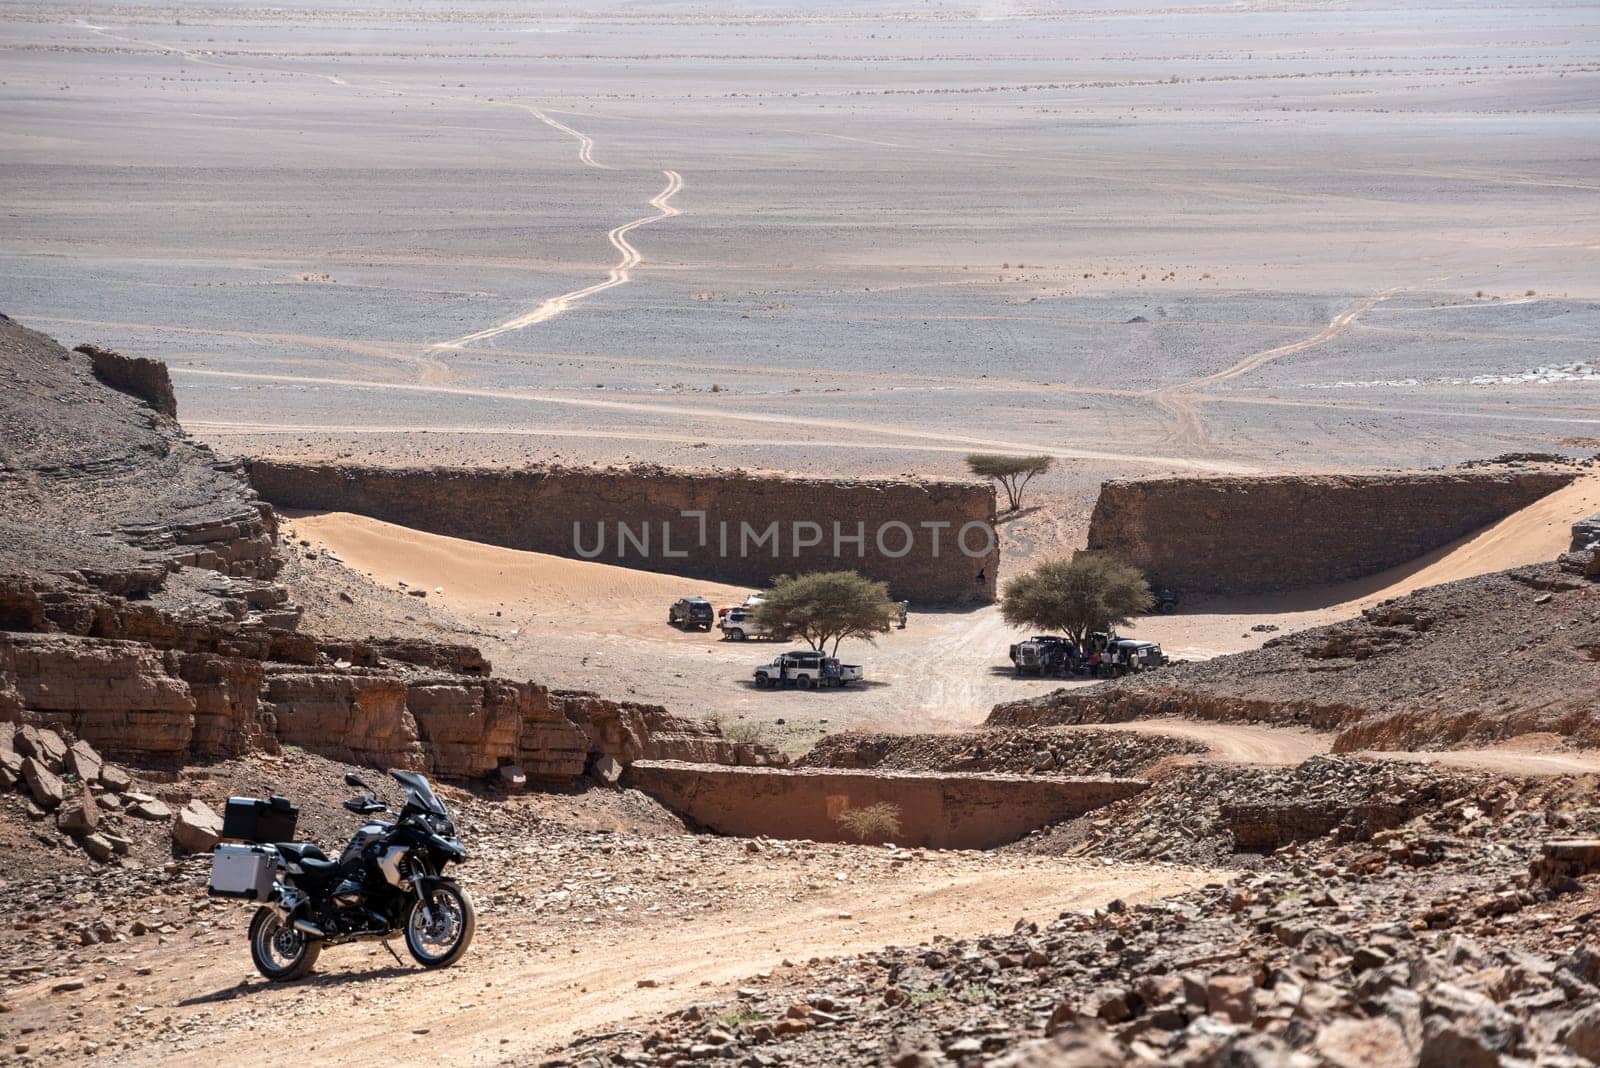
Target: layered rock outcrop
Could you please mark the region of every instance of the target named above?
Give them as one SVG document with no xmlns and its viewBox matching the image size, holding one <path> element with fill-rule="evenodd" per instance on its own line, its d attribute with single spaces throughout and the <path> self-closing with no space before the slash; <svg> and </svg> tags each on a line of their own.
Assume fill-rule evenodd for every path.
<svg viewBox="0 0 1600 1068">
<path fill-rule="evenodd" d="M 493 677 L 488 662 L 472 647 L 405 641 L 333 642 L 247 623 L 185 619 L 112 595 L 12 576 L 0 583 L 0 721 L 62 727 L 111 755 L 152 763 L 211 760 L 290 744 L 350 762 L 421 769 L 448 778 L 490 775 L 503 765 L 519 765 L 533 781 L 566 782 L 581 776 L 596 757 L 609 756 L 625 764 L 644 758 L 758 765 L 784 762 L 781 754 L 724 738 L 714 724 L 672 716 L 661 708 Z"/>
<path fill-rule="evenodd" d="M 241 465 L 192 440 L 174 420 L 175 405 L 165 367 L 156 361 L 126 357 L 87 345 L 73 351 L 0 315 L 0 427 L 0 574 L 52 576 L 126 597 L 148 599 L 163 606 L 243 619 L 254 612 L 283 627 L 298 617 L 282 589 L 270 583 L 280 566 L 274 550 L 275 517 L 244 480 Z"/>
</svg>

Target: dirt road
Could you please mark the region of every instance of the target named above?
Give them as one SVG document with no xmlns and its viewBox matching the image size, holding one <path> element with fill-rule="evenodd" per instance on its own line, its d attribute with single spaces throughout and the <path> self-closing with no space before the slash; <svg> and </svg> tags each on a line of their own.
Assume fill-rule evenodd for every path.
<svg viewBox="0 0 1600 1068">
<path fill-rule="evenodd" d="M 611 268 L 605 281 L 547 299 L 531 311 L 488 328 L 436 345 L 439 349 L 459 349 L 475 342 L 490 340 L 554 318 L 584 299 L 625 284 L 631 280 L 631 271 L 643 262 L 642 254 L 628 240 L 627 235 L 637 228 L 679 215 L 681 211 L 669 202 L 683 187 L 683 178 L 675 171 L 665 169 L 661 174 L 667 179 L 665 188 L 648 202 L 656 213 L 637 218 L 613 228 L 607 235 L 608 242 L 621 254 L 618 263 Z M 553 125 L 572 133 L 577 132 L 545 118 Z M 582 150 L 579 158 L 593 146 L 590 141 Z M 600 166 L 587 159 L 591 166 Z"/>
<path fill-rule="evenodd" d="M 1172 758 L 1171 763 L 1209 763 L 1266 766 L 1294 766 L 1311 757 L 1329 753 L 1333 735 L 1321 734 L 1300 728 L 1282 728 L 1249 724 L 1222 723 L 1172 718 L 1161 718 L 1121 723 L 1085 725 L 1086 730 L 1122 730 L 1136 733 L 1165 735 L 1194 741 L 1210 747 L 1207 754 Z"/>
<path fill-rule="evenodd" d="M 1308 337 L 1251 354 L 1220 371 L 1185 382 L 1152 391 L 1149 395 L 1154 404 L 1174 420 L 1174 427 L 1167 440 L 1172 444 L 1199 448 L 1209 442 L 1193 394 L 1209 386 L 1241 377 L 1275 360 L 1320 346 L 1342 335 L 1364 313 L 1398 292 L 1400 288 L 1392 288 L 1359 301 L 1332 318 L 1323 329 Z"/>
<path fill-rule="evenodd" d="M 1207 745 L 1207 753 L 1168 758 L 1162 763 L 1167 766 L 1201 763 L 1258 766 L 1296 766 L 1309 758 L 1330 753 L 1334 735 L 1300 728 L 1165 718 L 1129 722 L 1083 725 L 1084 730 L 1116 730 L 1177 737 Z M 1409 762 L 1463 770 L 1522 776 L 1600 775 L 1600 751 L 1556 751 L 1563 740 L 1554 734 L 1523 735 L 1492 747 L 1438 751 L 1363 751 L 1344 755 L 1364 759 Z"/>
<path fill-rule="evenodd" d="M 113 1043 L 120 1064 L 275 1066 L 302 1057 L 333 1066 L 369 1065 L 375 1054 L 395 1065 L 525 1063 L 585 1032 L 626 1030 L 630 1022 L 724 995 L 742 979 L 795 962 L 944 937 L 975 936 L 1010 928 L 1021 917 L 1044 922 L 1067 910 L 1175 894 L 1213 880 L 1215 873 L 1192 869 L 993 855 L 901 851 L 903 864 L 884 864 L 885 851 L 874 847 L 870 870 L 843 866 L 848 847 L 834 847 L 819 866 L 796 856 L 751 855 L 735 840 L 708 840 L 699 845 L 725 855 L 703 872 L 721 905 L 687 921 L 654 922 L 620 908 L 598 912 L 551 939 L 539 909 L 493 907 L 495 886 L 518 875 L 511 856 L 490 876 L 467 874 L 483 906 L 477 940 L 462 964 L 437 974 L 395 963 L 380 946 L 368 944 L 329 949 L 311 981 L 270 985 L 253 975 L 243 934 L 248 907 L 212 912 L 221 922 L 199 924 L 188 937 L 134 939 L 84 969 L 97 977 L 81 991 L 56 993 L 49 979 L 10 991 L 8 1025 L 38 1026 L 61 1051 L 34 1044 L 43 1061 L 75 1060 L 87 1042 Z M 531 878 L 549 880 L 551 873 L 532 870 Z"/>
</svg>

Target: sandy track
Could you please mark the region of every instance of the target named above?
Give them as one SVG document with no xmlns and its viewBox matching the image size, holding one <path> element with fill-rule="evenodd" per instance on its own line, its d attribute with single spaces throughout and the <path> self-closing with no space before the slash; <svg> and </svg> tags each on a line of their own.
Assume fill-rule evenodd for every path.
<svg viewBox="0 0 1600 1068">
<path fill-rule="evenodd" d="M 631 280 L 631 271 L 642 263 L 643 257 L 628 239 L 628 234 L 640 227 L 681 214 L 681 210 L 671 205 L 670 201 L 683 187 L 683 180 L 677 172 L 665 169 L 661 174 L 667 179 L 664 189 L 649 201 L 656 213 L 637 218 L 614 228 L 607 234 L 608 242 L 621 254 L 617 264 L 610 268 L 605 281 L 545 300 L 532 311 L 505 321 L 500 324 L 433 346 L 440 349 L 459 349 L 474 342 L 488 340 L 550 320 L 568 310 L 575 304 L 599 293 L 625 284 Z"/>
<path fill-rule="evenodd" d="M 1337 314 L 1321 331 L 1297 341 L 1267 349 L 1247 356 L 1221 371 L 1186 382 L 1157 389 L 1148 394 L 1152 401 L 1175 422 L 1167 441 L 1174 444 L 1199 448 L 1207 444 L 1208 437 L 1193 394 L 1209 386 L 1241 377 L 1271 362 L 1327 343 L 1347 331 L 1362 314 L 1400 291 L 1398 286 L 1364 299 Z"/>
<path fill-rule="evenodd" d="M 118 1064 L 143 1064 L 275 1066 L 313 1052 L 318 1064 L 367 1065 L 378 1048 L 388 1064 L 524 1063 L 586 1031 L 616 1031 L 639 1017 L 651 1017 L 724 994 L 739 981 L 782 964 L 946 937 L 968 937 L 1011 928 L 1019 917 L 1048 921 L 1062 911 L 1095 907 L 1115 898 L 1133 902 L 1190 890 L 1217 877 L 1204 870 L 1016 857 L 971 857 L 923 871 L 914 863 L 891 880 L 807 882 L 805 872 L 755 858 L 715 877 L 739 879 L 765 907 L 723 907 L 692 920 L 639 927 L 620 916 L 538 950 L 529 947 L 542 937 L 538 915 L 509 908 L 483 914 L 474 948 L 458 966 L 435 974 L 396 965 L 380 947 L 350 946 L 329 950 L 310 983 L 270 985 L 252 975 L 242 929 L 250 910 L 239 909 L 202 940 L 141 941 L 96 968 L 107 980 L 86 994 L 93 999 L 120 981 L 136 989 L 142 1015 L 169 1016 L 173 1031 L 146 1033 L 138 1048 L 117 1050 Z M 7 993 L 16 1016 L 58 1031 L 75 1026 L 61 1015 L 82 1002 L 51 994 L 46 981 Z"/>
<path fill-rule="evenodd" d="M 1209 752 L 1201 755 L 1175 758 L 1171 763 L 1209 763 L 1266 766 L 1295 766 L 1312 757 L 1329 753 L 1333 736 L 1304 729 L 1168 718 L 1158 718 L 1131 722 L 1084 725 L 1083 730 L 1120 730 L 1134 733 L 1170 736 L 1200 743 L 1208 747 Z"/>
<path fill-rule="evenodd" d="M 1169 758 L 1161 763 L 1167 767 L 1197 764 L 1221 764 L 1243 766 L 1295 766 L 1310 758 L 1330 753 L 1334 735 L 1301 728 L 1166 718 L 1157 718 L 1120 723 L 1090 724 L 1064 729 L 1115 730 L 1180 738 L 1208 746 L 1208 753 Z M 1555 735 L 1526 735 L 1491 747 L 1434 751 L 1361 751 L 1344 755 L 1359 759 L 1397 761 L 1461 770 L 1534 777 L 1572 775 L 1600 775 L 1600 750 L 1557 751 L 1563 739 Z"/>
<path fill-rule="evenodd" d="M 606 170 L 613 169 L 608 165 L 598 162 L 593 158 L 594 142 L 589 136 L 551 117 L 539 109 L 530 105 L 514 104 L 510 105 L 526 110 L 540 121 L 553 128 L 576 139 L 579 144 L 578 157 L 581 163 L 594 168 Z"/>
<path fill-rule="evenodd" d="M 177 56 L 189 62 L 226 71 L 242 70 L 277 73 L 322 80 L 330 84 L 348 87 L 350 83 L 335 75 L 252 63 L 240 63 L 232 59 L 224 60 L 211 57 L 209 53 L 194 51 L 147 40 L 120 35 L 112 32 L 106 28 L 78 19 L 73 24 L 110 40 L 147 47 L 167 55 Z"/>
</svg>

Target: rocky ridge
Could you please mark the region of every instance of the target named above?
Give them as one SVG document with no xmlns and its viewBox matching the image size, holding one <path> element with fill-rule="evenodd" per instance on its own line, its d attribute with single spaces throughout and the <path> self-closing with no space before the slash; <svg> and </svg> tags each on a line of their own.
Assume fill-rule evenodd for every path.
<svg viewBox="0 0 1600 1068">
<path fill-rule="evenodd" d="M 1567 554 L 1557 561 L 1430 587 L 1365 609 L 1359 618 L 1273 638 L 1262 649 L 997 706 L 986 721 L 992 726 L 1032 727 L 1176 716 L 1212 720 L 1304 725 L 1339 732 L 1334 750 L 1435 748 L 1487 743 L 1531 732 L 1556 732 L 1577 745 L 1600 745 L 1600 741 L 1600 550 Z"/>
<path fill-rule="evenodd" d="M 1269 865 L 1179 896 L 1131 907 L 1120 901 L 1043 920 L 1020 919 L 1011 932 L 981 939 L 941 940 L 808 965 L 751 982 L 730 997 L 694 1004 L 677 1014 L 574 1043 L 550 1065 L 680 1064 L 708 1060 L 744 1065 L 1047 1066 L 1178 1065 L 1304 1068 L 1382 1064 L 1435 1066 L 1529 1064 L 1576 1067 L 1600 1061 L 1600 959 L 1587 944 L 1600 884 L 1600 841 L 1539 843 L 1600 830 L 1600 815 L 1584 782 L 1483 779 L 1448 797 L 1416 798 L 1400 823 L 1369 834 L 1324 834 L 1277 849 Z M 1182 828 L 1159 808 L 1145 819 L 1180 837 Z M 1326 762 L 1300 779 L 1322 779 L 1338 770 Z"/>
<path fill-rule="evenodd" d="M 507 784 L 570 783 L 602 759 L 613 781 L 624 763 L 644 758 L 720 763 L 781 763 L 781 754 L 723 737 L 715 725 L 670 716 L 664 709 L 495 677 L 481 652 L 469 646 L 394 638 L 325 640 L 298 630 L 301 613 L 274 578 L 292 547 L 280 542 L 273 513 L 246 484 L 238 465 L 193 442 L 178 424 L 164 365 L 87 346 L 73 352 L 0 316 L 0 417 L 8 421 L 0 468 L 7 506 L 0 514 L 0 721 L 55 728 L 119 758 L 161 768 L 295 746 L 366 765 L 410 767 L 455 780 L 498 774 Z"/>
</svg>

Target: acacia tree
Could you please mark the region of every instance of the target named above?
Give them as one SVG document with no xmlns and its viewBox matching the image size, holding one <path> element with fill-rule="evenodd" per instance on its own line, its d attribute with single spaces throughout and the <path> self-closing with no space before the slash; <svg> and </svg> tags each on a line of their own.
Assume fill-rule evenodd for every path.
<svg viewBox="0 0 1600 1068">
<path fill-rule="evenodd" d="M 887 584 L 868 579 L 853 571 L 811 573 L 798 576 L 779 576 L 755 611 L 757 622 L 778 638 L 803 638 L 815 651 L 825 651 L 828 642 L 832 642 L 832 655 L 836 655 L 840 641 L 845 638 L 860 638 L 873 642 L 876 634 L 888 632 L 899 617 L 899 605 L 889 598 Z"/>
<path fill-rule="evenodd" d="M 1046 455 L 1022 456 L 999 454 L 972 453 L 966 456 L 965 461 L 970 471 L 976 476 L 994 480 L 1006 491 L 1010 511 L 1015 512 L 1021 508 L 1023 492 L 1027 484 L 1033 478 L 1050 470 L 1053 464 L 1053 457 Z"/>
<path fill-rule="evenodd" d="M 1098 553 L 1081 553 L 1073 558 L 1047 561 L 1006 584 L 1001 601 L 1002 616 L 1013 626 L 1066 634 L 1083 650 L 1090 634 L 1128 624 L 1133 616 L 1149 611 L 1155 602 L 1142 572 Z"/>
</svg>

